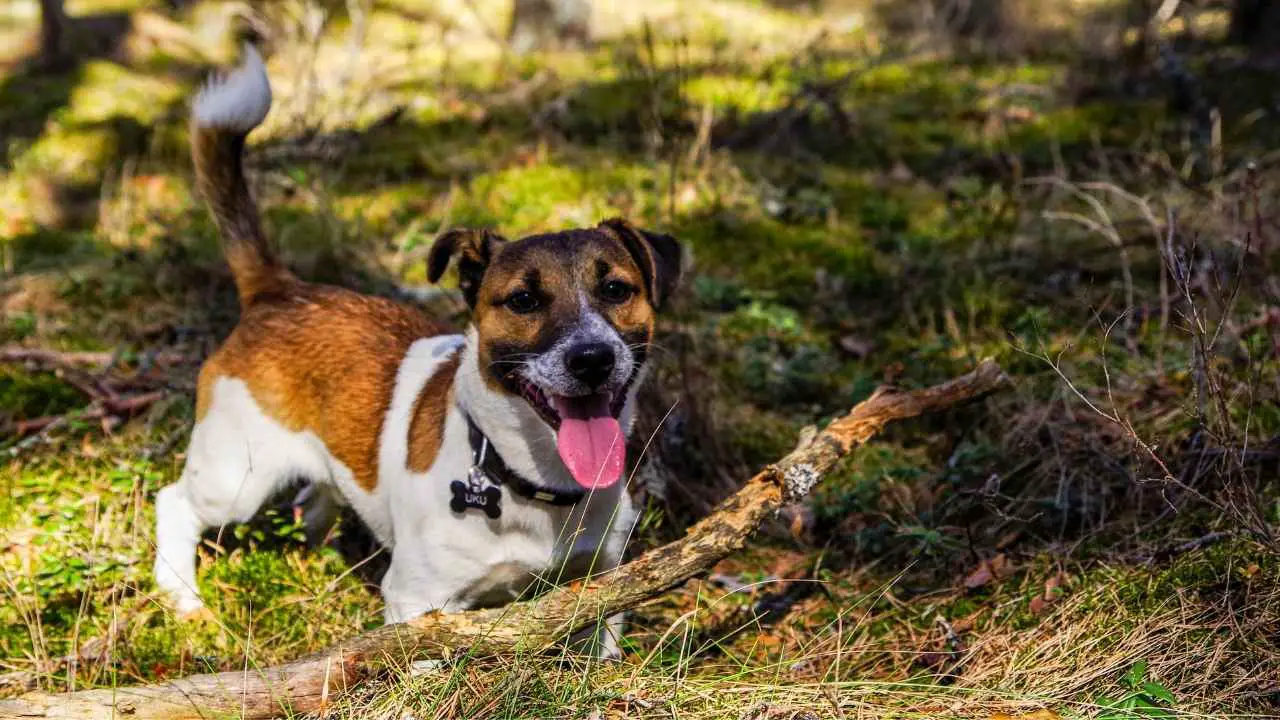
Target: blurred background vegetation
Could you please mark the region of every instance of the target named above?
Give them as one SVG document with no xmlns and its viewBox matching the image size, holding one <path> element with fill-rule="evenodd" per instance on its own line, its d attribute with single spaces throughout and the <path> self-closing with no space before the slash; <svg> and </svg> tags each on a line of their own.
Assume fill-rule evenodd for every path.
<svg viewBox="0 0 1280 720">
<path fill-rule="evenodd" d="M 194 371 L 236 319 L 235 295 L 207 213 L 192 191 L 185 124 L 188 98 L 211 68 L 233 62 L 243 37 L 265 48 L 277 102 L 251 140 L 249 167 L 271 233 L 301 276 L 404 299 L 463 323 L 455 293 L 424 285 L 424 251 L 446 226 L 494 226 L 512 235 L 594 223 L 611 213 L 677 235 L 693 250 L 694 269 L 663 326 L 636 444 L 635 493 L 646 509 L 633 551 L 671 539 L 755 469 L 789 450 L 801 426 L 827 421 L 887 381 L 910 387 L 940 380 L 992 355 L 1013 377 L 1012 389 L 969 408 L 892 429 L 717 572 L 639 610 L 621 665 L 588 673 L 571 663 L 498 660 L 393 677 L 341 707 L 353 717 L 449 716 L 966 717 L 1037 709 L 1102 718 L 1275 713 L 1280 702 L 1280 486 L 1280 214 L 1280 4 L 1263 0 L 515 0 L 41 0 L 12 0 L 0 8 L 0 533 L 0 692 L 116 684 L 289 660 L 381 622 L 376 576 L 385 559 L 352 521 L 317 548 L 305 548 L 286 501 L 253 526 L 226 529 L 206 541 L 200 579 L 219 623 L 191 628 L 166 615 L 150 584 L 152 497 L 178 474 L 192 417 Z"/>
</svg>

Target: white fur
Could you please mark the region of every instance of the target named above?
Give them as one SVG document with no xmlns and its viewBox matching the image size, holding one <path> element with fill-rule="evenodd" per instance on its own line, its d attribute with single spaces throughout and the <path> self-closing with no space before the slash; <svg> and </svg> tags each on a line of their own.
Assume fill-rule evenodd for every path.
<svg viewBox="0 0 1280 720">
<path fill-rule="evenodd" d="M 615 363 L 608 379 L 604 384 L 606 389 L 622 388 L 635 370 L 634 355 L 615 328 L 592 307 L 585 295 L 579 294 L 579 316 L 572 331 L 568 332 L 549 349 L 524 364 L 523 371 L 526 377 L 546 393 L 564 396 L 580 396 L 593 392 L 596 388 L 589 388 L 570 374 L 565 359 L 568 349 L 582 344 L 601 343 L 610 346 L 614 351 Z"/>
<path fill-rule="evenodd" d="M 378 485 L 371 493 L 356 485 L 351 470 L 332 456 L 314 433 L 289 431 L 264 414 L 242 381 L 222 377 L 215 385 L 209 411 L 195 427 L 182 477 L 157 497 L 157 585 L 172 596 L 178 610 L 186 614 L 201 608 L 195 577 L 195 547 L 205 529 L 251 518 L 263 502 L 294 477 L 305 476 L 352 507 L 392 552 L 392 564 L 382 584 L 386 622 L 399 622 L 432 610 L 452 611 L 513 600 L 541 578 L 554 583 L 616 567 L 635 518 L 624 483 L 592 493 L 574 507 L 557 507 L 502 491 L 500 518 L 491 521 L 480 512 L 452 513 L 450 482 L 464 478 L 473 460 L 463 408 L 469 412 L 510 467 L 538 484 L 576 487 L 556 452 L 553 434 L 524 401 L 491 391 L 478 375 L 474 327 L 465 336 L 441 336 L 415 341 L 401 362 L 380 439 Z M 456 401 L 448 406 L 441 447 L 431 468 L 422 474 L 407 469 L 408 434 L 415 398 L 440 367 L 460 350 L 463 357 L 454 383 Z M 614 654 L 621 618 L 611 618 L 599 638 L 601 653 Z M 624 428 L 630 426 L 634 393 L 623 414 Z"/>
<path fill-rule="evenodd" d="M 158 587 L 172 596 L 179 613 L 190 613 L 202 607 L 195 583 L 195 548 L 205 529 L 251 520 L 263 503 L 294 478 L 306 477 L 354 484 L 351 471 L 330 455 L 314 432 L 291 432 L 263 413 L 242 380 L 223 377 L 214 384 L 209 412 L 194 428 L 183 473 L 178 482 L 161 490 L 157 497 L 157 557 L 154 570 Z"/>
<path fill-rule="evenodd" d="M 195 98 L 193 116 L 197 127 L 223 129 L 235 132 L 246 133 L 259 125 L 266 118 L 272 103 L 272 92 L 264 64 L 260 55 L 253 45 L 246 43 L 244 47 L 244 61 L 238 68 L 220 77 L 212 77 Z"/>
</svg>

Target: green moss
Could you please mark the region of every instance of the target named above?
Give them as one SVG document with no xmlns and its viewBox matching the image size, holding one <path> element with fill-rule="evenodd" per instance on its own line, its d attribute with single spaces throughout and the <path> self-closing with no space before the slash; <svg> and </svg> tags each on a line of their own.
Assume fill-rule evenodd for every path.
<svg viewBox="0 0 1280 720">
<path fill-rule="evenodd" d="M 609 161 L 600 155 L 595 157 L 602 162 L 587 165 L 563 164 L 551 160 L 526 167 L 509 167 L 477 179 L 467 188 L 466 201 L 455 206 L 455 221 L 463 225 L 495 225 L 515 235 L 592 224 L 620 210 L 612 203 L 613 196 L 653 187 L 657 181 L 656 173 L 645 167 Z"/>
<path fill-rule="evenodd" d="M 901 482 L 910 485 L 930 469 L 931 461 L 921 450 L 882 443 L 863 449 L 815 490 L 813 506 L 824 519 L 835 520 L 852 513 L 871 513 L 891 508 L 880 508 L 881 484 Z"/>
<path fill-rule="evenodd" d="M 72 386 L 51 373 L 29 373 L 12 366 L 0 366 L 0 408 L 20 419 L 30 419 L 48 415 L 58 415 L 82 406 L 87 402 L 86 398 Z"/>
<path fill-rule="evenodd" d="M 730 273 L 740 278 L 750 289 L 770 292 L 784 302 L 802 304 L 812 298 L 816 285 L 816 273 L 820 269 L 832 276 L 843 278 L 854 290 L 867 291 L 876 288 L 882 280 L 881 267 L 874 253 L 863 240 L 858 229 L 845 225 L 834 228 L 789 226 L 765 217 L 749 217 L 724 212 L 695 217 L 678 219 L 673 230 L 692 247 L 701 269 L 709 274 Z"/>
<path fill-rule="evenodd" d="M 1037 115 L 1028 122 L 1013 129 L 1009 132 L 1008 144 L 1038 163 L 1050 162 L 1054 146 L 1091 144 L 1096 140 L 1107 145 L 1123 145 L 1153 128 L 1168 128 L 1163 104 L 1155 102 L 1135 102 L 1126 103 L 1102 102 L 1057 108 Z"/>
<path fill-rule="evenodd" d="M 703 74 L 692 79 L 684 86 L 684 93 L 691 103 L 699 107 L 709 103 L 718 108 L 732 108 L 740 112 L 762 112 L 774 110 L 784 105 L 790 94 L 788 86 L 771 79 L 722 74 Z"/>
<path fill-rule="evenodd" d="M 128 117 L 143 125 L 148 125 L 165 119 L 170 107 L 184 98 L 189 88 L 185 85 L 161 75 L 137 72 L 115 63 L 104 61 L 90 61 L 83 66 L 78 82 L 65 107 L 58 112 L 57 119 L 60 124 L 81 126 L 105 123 L 115 118 Z"/>
</svg>

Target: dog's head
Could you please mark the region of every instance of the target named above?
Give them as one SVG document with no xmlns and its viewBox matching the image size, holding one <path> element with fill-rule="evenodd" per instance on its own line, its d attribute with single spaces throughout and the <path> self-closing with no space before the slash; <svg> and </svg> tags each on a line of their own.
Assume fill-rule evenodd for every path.
<svg viewBox="0 0 1280 720">
<path fill-rule="evenodd" d="M 456 256 L 460 287 L 472 313 L 479 373 L 490 389 L 522 400 L 555 434 L 559 454 L 576 481 L 587 489 L 607 487 L 620 478 L 625 464 L 625 440 L 618 420 L 648 356 L 657 311 L 677 285 L 681 269 L 680 245 L 670 236 L 640 230 L 617 218 L 592 228 L 537 235 L 510 242 L 489 231 L 453 230 L 439 237 L 428 256 L 428 280 L 436 282 Z"/>
</svg>

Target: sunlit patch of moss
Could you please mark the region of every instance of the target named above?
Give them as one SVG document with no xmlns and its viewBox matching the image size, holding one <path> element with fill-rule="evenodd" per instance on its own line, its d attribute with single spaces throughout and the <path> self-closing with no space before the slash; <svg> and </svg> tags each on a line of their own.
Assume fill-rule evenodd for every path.
<svg viewBox="0 0 1280 720">
<path fill-rule="evenodd" d="M 15 168 L 21 172 L 50 174 L 64 182 L 87 185 L 100 178 L 104 164 L 112 161 L 119 147 L 119 138 L 111 128 L 72 129 L 59 126 L 43 136 L 15 162 Z"/>
<path fill-rule="evenodd" d="M 898 116 L 938 117 L 954 113 L 957 108 L 971 107 L 980 96 L 973 70 L 966 66 L 935 62 L 903 62 L 884 64 L 867 70 L 855 79 L 853 89 L 856 94 L 879 98 L 892 97 L 895 103 L 890 109 Z M 928 106 L 932 112 L 921 113 Z"/>
<path fill-rule="evenodd" d="M 1127 103 L 1103 102 L 1061 107 L 1035 116 L 1025 123 L 1010 130 L 1008 143 L 1039 163 L 1049 160 L 1053 145 L 1076 145 L 1096 141 L 1123 147 L 1153 128 L 1168 128 L 1164 103 L 1132 101 Z"/>
<path fill-rule="evenodd" d="M 513 233 L 525 233 L 560 229 L 573 226 L 593 225 L 606 216 L 620 212 L 612 200 L 615 195 L 626 196 L 641 189 L 654 187 L 657 181 L 654 172 L 648 168 L 613 162 L 590 166 L 566 165 L 551 160 L 524 167 L 509 167 L 476 179 L 467 190 L 464 201 L 454 205 L 454 216 L 459 224 L 494 224 Z"/>
<path fill-rule="evenodd" d="M 69 97 L 66 107 L 57 114 L 59 122 L 70 125 L 85 125 L 105 122 L 114 117 L 128 116 L 143 124 L 153 123 L 163 118 L 170 106 L 184 98 L 188 88 L 182 83 L 157 75 L 137 73 L 115 63 L 104 61 L 90 61 L 83 67 L 79 83 Z"/>
<path fill-rule="evenodd" d="M 762 112 L 776 109 L 784 105 L 789 96 L 789 87 L 764 78 L 722 74 L 700 74 L 684 85 L 684 93 L 692 103 L 698 106 L 709 104 L 719 108 L 730 107 L 743 112 Z"/>
<path fill-rule="evenodd" d="M 347 195 L 334 200 L 335 210 L 348 222 L 358 222 L 373 232 L 382 233 L 394 232 L 418 221 L 440 221 L 427 213 L 438 196 L 420 183 L 388 183 L 363 193 Z M 415 247 L 415 240 L 421 240 L 421 234 L 405 239 L 407 243 L 403 249 L 410 250 Z"/>
<path fill-rule="evenodd" d="M 816 272 L 820 269 L 832 276 L 844 278 L 854 291 L 875 288 L 882 280 L 882 266 L 875 254 L 861 238 L 858 229 L 845 224 L 835 227 L 795 227 L 764 217 L 739 215 L 726 211 L 678 219 L 674 224 L 675 232 L 692 246 L 698 259 L 700 271 L 713 275 L 731 273 L 738 276 L 752 289 L 770 291 L 785 302 L 803 303 L 814 295 Z"/>
<path fill-rule="evenodd" d="M 24 116 L 22 104 L 49 102 L 53 120 L 38 138 L 26 146 L 8 148 L 15 169 L 20 173 L 48 175 L 65 184 L 91 185 L 101 180 L 103 172 L 122 155 L 136 155 L 146 151 L 156 128 L 171 117 L 169 108 L 181 100 L 188 88 L 184 84 L 168 78 L 138 72 L 107 61 L 89 61 L 70 79 L 66 79 L 65 96 L 58 96 L 46 87 L 51 96 L 43 100 L 40 94 L 15 102 L 15 117 Z"/>
</svg>

